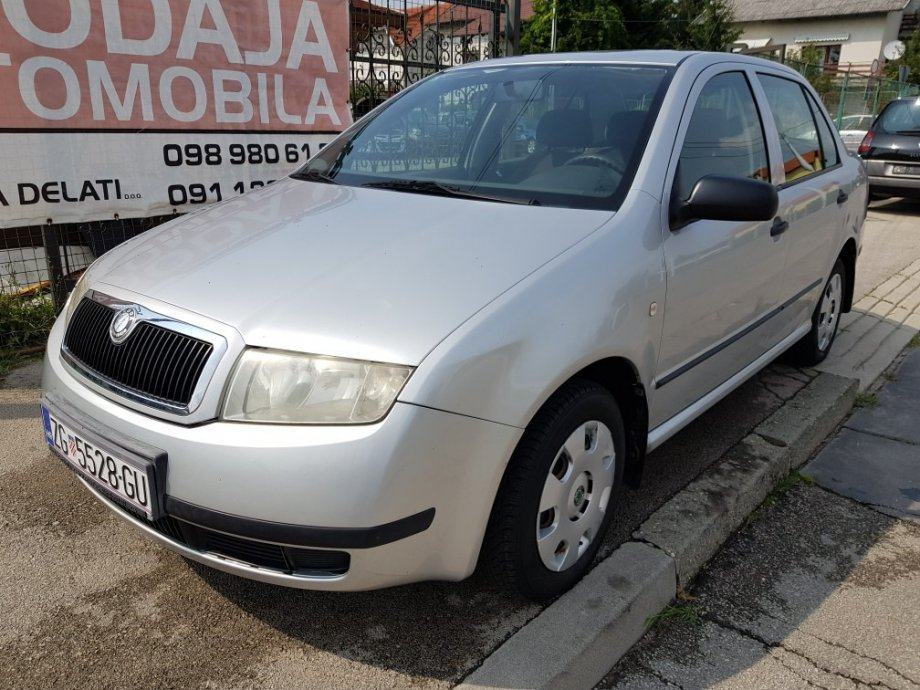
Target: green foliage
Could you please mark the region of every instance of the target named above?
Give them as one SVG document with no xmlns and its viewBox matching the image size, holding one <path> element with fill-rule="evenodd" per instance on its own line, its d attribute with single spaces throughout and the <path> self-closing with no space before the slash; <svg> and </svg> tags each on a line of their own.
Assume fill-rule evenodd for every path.
<svg viewBox="0 0 920 690">
<path fill-rule="evenodd" d="M 619 0 L 617 4 L 622 14 L 627 30 L 626 44 L 623 48 L 634 49 L 664 49 L 674 47 L 671 25 L 668 21 L 672 15 L 674 4 L 673 0 Z"/>
<path fill-rule="evenodd" d="M 687 50 L 726 51 L 741 35 L 741 29 L 733 24 L 733 12 L 727 0 L 675 0 L 672 5 L 672 14 L 670 20 L 672 39 L 670 47 Z"/>
<path fill-rule="evenodd" d="M 854 403 L 854 407 L 859 408 L 870 408 L 876 406 L 878 403 L 878 399 L 876 393 L 863 392 L 856 395 Z"/>
<path fill-rule="evenodd" d="M 524 25 L 521 40 L 522 51 L 526 53 L 550 52 L 554 3 L 556 10 L 557 37 L 556 48 L 558 52 L 620 49 L 627 46 L 627 33 L 619 7 L 609 0 L 534 0 L 534 17 Z"/>
<path fill-rule="evenodd" d="M 10 352 L 5 353 L 0 350 L 0 382 L 14 368 L 20 366 L 37 357 L 36 355 L 26 355 Z"/>
<path fill-rule="evenodd" d="M 900 65 L 906 65 L 911 69 L 908 78 L 907 83 L 920 84 L 920 30 L 915 30 L 910 37 L 905 43 L 905 53 L 900 59 L 888 62 L 885 67 L 885 73 L 886 77 L 893 80 L 897 80 Z"/>
<path fill-rule="evenodd" d="M 911 340 L 908 344 L 908 348 L 920 348 L 920 334 L 915 334 Z"/>
<path fill-rule="evenodd" d="M 45 339 L 55 318 L 53 303 L 48 295 L 28 296 L 4 295 L 0 293 L 0 351 L 17 349 L 41 344 Z"/>
<path fill-rule="evenodd" d="M 770 493 L 767 495 L 762 503 L 762 507 L 772 507 L 779 499 L 782 496 L 795 487 L 802 485 L 809 485 L 813 484 L 813 478 L 797 471 L 793 471 L 780 480 Z"/>
<path fill-rule="evenodd" d="M 691 603 L 676 603 L 668 606 L 661 611 L 647 619 L 646 624 L 649 627 L 654 627 L 663 626 L 674 624 L 686 624 L 697 626 L 702 623 L 702 619 L 695 606 Z"/>
<path fill-rule="evenodd" d="M 595 50 L 671 48 L 675 49 L 725 51 L 740 35 L 741 31 L 733 25 L 733 14 L 728 0 L 534 0 L 534 17 L 524 25 L 521 42 L 523 53 L 549 52 L 554 3 L 556 8 L 558 52 Z"/>
<path fill-rule="evenodd" d="M 800 50 L 796 52 L 790 51 L 789 60 L 801 63 L 799 71 L 803 74 L 819 94 L 825 94 L 833 89 L 833 76 L 825 72 L 823 68 L 823 51 L 816 45 L 803 45 Z"/>
</svg>

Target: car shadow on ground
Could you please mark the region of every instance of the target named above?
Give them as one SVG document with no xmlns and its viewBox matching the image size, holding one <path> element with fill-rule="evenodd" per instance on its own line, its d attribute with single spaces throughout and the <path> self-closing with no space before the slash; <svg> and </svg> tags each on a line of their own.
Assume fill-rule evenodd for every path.
<svg viewBox="0 0 920 690">
<path fill-rule="evenodd" d="M 326 650 L 344 658 L 417 679 L 423 678 L 454 682 L 462 678 L 514 631 L 540 612 L 541 607 L 509 595 L 479 571 L 462 583 L 425 583 L 366 593 L 327 593 L 285 589 L 243 580 L 191 563 L 204 582 L 247 612 L 298 643 Z M 649 456 L 640 489 L 626 491 L 619 503 L 599 558 L 605 557 L 628 538 L 649 515 L 726 452 L 809 381 L 810 376 L 783 364 L 775 364 L 755 377 Z"/>
<path fill-rule="evenodd" d="M 896 214 L 900 216 L 908 215 L 911 216 L 920 216 L 920 199 L 914 199 L 898 198 L 896 197 L 870 202 L 869 207 L 870 212 L 874 212 Z"/>
</svg>

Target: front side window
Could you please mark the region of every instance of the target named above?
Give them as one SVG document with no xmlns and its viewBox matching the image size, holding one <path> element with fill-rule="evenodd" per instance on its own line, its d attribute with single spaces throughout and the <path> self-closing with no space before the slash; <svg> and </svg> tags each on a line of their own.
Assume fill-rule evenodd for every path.
<svg viewBox="0 0 920 690">
<path fill-rule="evenodd" d="M 716 75 L 703 87 L 695 106 L 680 155 L 675 182 L 676 199 L 686 200 L 699 180 L 706 175 L 734 176 L 769 181 L 770 177 L 764 134 L 752 92 L 745 76 L 740 72 L 730 72 Z"/>
<path fill-rule="evenodd" d="M 494 66 L 485 65 L 438 74 L 392 100 L 385 108 L 362 120 L 317 155 L 293 176 L 338 184 L 530 204 L 615 209 L 627 191 L 644 149 L 672 70 L 656 66 L 573 64 Z"/>
<path fill-rule="evenodd" d="M 825 169 L 818 129 L 804 90 L 800 84 L 790 79 L 760 74 L 759 79 L 766 95 L 779 135 L 786 183 L 797 182 Z"/>
</svg>

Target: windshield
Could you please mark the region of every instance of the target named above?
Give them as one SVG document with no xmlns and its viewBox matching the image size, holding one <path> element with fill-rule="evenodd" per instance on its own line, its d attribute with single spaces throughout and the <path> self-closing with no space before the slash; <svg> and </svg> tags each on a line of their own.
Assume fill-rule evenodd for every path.
<svg viewBox="0 0 920 690">
<path fill-rule="evenodd" d="M 920 97 L 919 99 L 892 102 L 884 109 L 875 126 L 876 131 L 887 134 L 910 133 L 920 134 Z"/>
<path fill-rule="evenodd" d="M 362 119 L 308 162 L 294 177 L 347 185 L 377 187 L 410 192 L 481 198 L 494 201 L 587 208 L 617 208 L 625 195 L 642 154 L 672 70 L 648 66 L 552 64 L 470 68 L 442 73 L 397 96 L 380 110 Z"/>
</svg>

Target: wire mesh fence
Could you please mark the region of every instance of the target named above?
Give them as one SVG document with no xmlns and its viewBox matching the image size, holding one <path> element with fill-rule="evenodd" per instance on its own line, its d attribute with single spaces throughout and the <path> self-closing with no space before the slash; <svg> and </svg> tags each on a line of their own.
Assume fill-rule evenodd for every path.
<svg viewBox="0 0 920 690">
<path fill-rule="evenodd" d="M 57 312 L 62 308 L 68 294 L 86 267 L 96 258 L 124 241 L 168 220 L 171 215 L 135 219 L 117 219 L 74 224 L 50 224 L 0 229 L 0 350 L 16 350 L 41 345 Z"/>
<path fill-rule="evenodd" d="M 920 96 L 920 85 L 898 82 L 879 76 L 848 71 L 831 71 L 819 65 L 809 64 L 787 59 L 786 63 L 804 76 L 812 85 L 821 97 L 839 129 L 845 131 L 862 131 L 867 130 L 875 116 L 891 101 L 899 98 Z"/>
</svg>

